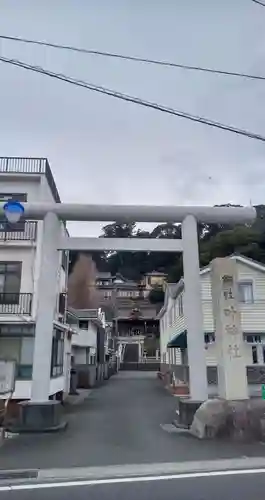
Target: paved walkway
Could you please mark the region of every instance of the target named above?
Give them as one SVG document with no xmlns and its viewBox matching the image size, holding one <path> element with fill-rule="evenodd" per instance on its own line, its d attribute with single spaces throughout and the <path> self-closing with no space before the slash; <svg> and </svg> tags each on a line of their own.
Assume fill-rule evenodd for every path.
<svg viewBox="0 0 265 500">
<path fill-rule="evenodd" d="M 0 450 L 0 469 L 27 468 L 61 468 L 130 464 L 200 460 L 207 460 L 248 456 L 265 456 L 265 445 L 244 445 L 220 442 L 200 442 L 194 438 L 165 431 L 161 425 L 170 424 L 175 416 L 176 400 L 164 390 L 155 373 L 122 372 L 113 377 L 101 387 L 94 390 L 81 406 L 72 406 L 68 413 L 69 427 L 62 433 L 39 435 L 25 435 L 7 441 Z"/>
</svg>

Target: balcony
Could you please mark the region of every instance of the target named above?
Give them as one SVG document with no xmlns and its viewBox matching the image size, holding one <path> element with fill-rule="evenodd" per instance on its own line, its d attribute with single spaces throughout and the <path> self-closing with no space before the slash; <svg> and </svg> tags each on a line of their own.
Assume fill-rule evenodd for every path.
<svg viewBox="0 0 265 500">
<path fill-rule="evenodd" d="M 36 175 L 41 174 L 45 175 L 50 188 L 56 203 L 60 203 L 61 201 L 49 163 L 46 158 L 6 157 L 0 157 L 0 174 L 34 174 Z"/>
<path fill-rule="evenodd" d="M 0 242 L 3 241 L 36 241 L 37 235 L 37 221 L 22 221 L 17 224 L 11 225 L 5 222 L 0 222 Z"/>
<path fill-rule="evenodd" d="M 31 315 L 32 303 L 32 293 L 0 293 L 0 315 Z"/>
</svg>

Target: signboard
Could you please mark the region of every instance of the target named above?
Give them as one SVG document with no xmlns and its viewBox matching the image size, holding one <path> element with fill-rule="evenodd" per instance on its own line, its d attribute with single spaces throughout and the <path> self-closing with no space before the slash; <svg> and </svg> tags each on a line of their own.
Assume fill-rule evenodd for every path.
<svg viewBox="0 0 265 500">
<path fill-rule="evenodd" d="M 224 321 L 224 329 L 226 333 L 230 336 L 230 340 L 228 348 L 228 353 L 230 358 L 235 358 L 242 357 L 241 348 L 240 350 L 241 338 L 242 334 L 237 324 L 238 323 L 237 316 L 236 301 L 234 295 L 234 281 L 233 276 L 228 275 L 224 275 L 222 278 L 222 285 L 223 293 L 224 307 L 223 311 L 225 320 Z"/>
<path fill-rule="evenodd" d="M 11 393 L 14 391 L 15 385 L 16 365 L 16 361 L 12 360 L 6 360 L 0 359 L 0 394 L 2 395 L 6 394 Z"/>
</svg>

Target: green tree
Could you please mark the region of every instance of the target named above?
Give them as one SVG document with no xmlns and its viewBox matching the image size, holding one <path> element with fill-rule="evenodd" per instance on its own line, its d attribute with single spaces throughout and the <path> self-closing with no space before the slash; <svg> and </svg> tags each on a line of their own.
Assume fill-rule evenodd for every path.
<svg viewBox="0 0 265 500">
<path fill-rule="evenodd" d="M 200 259 L 201 266 L 207 265 L 213 258 L 227 256 L 233 253 L 239 253 L 255 260 L 265 263 L 265 205 L 256 205 L 257 219 L 251 224 L 244 224 L 235 226 L 224 224 L 198 224 Z M 168 282 L 177 282 L 183 274 L 182 255 L 168 252 L 116 252 L 104 253 L 94 252 L 92 255 L 100 271 L 109 271 L 113 274 L 121 273 L 127 279 L 139 280 L 146 273 L 154 270 L 165 272 L 168 276 Z M 122 238 L 181 238 L 181 226 L 177 224 L 167 223 L 157 225 L 151 232 L 137 227 L 135 223 L 115 223 L 104 226 L 101 237 Z M 76 262 L 77 252 L 71 252 L 71 266 Z M 230 203 L 218 206 L 231 206 Z"/>
<path fill-rule="evenodd" d="M 148 296 L 149 300 L 152 304 L 163 303 L 164 301 L 164 291 L 161 287 L 157 287 L 157 286 L 150 290 L 150 292 Z"/>
</svg>

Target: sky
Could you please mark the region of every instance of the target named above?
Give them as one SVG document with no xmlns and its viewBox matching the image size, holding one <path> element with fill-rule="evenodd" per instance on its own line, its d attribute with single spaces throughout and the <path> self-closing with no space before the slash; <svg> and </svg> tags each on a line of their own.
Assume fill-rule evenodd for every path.
<svg viewBox="0 0 265 500">
<path fill-rule="evenodd" d="M 264 171 L 265 143 L 242 137 L 92 92 L 21 69 L 0 62 L 0 156 L 25 156 L 48 157 L 62 201 L 79 203 L 169 205 L 211 205 L 221 203 L 264 204 Z M 265 75 L 265 9 L 249 0 L 0 0 L 0 34 L 23 37 L 105 51 L 227 70 Z M 265 82 L 248 80 L 117 60 L 0 40 L 0 52 L 2 56 L 13 58 L 145 99 L 251 131 L 265 136 Z M 98 236 L 102 223 L 70 223 L 71 235 Z"/>
</svg>

